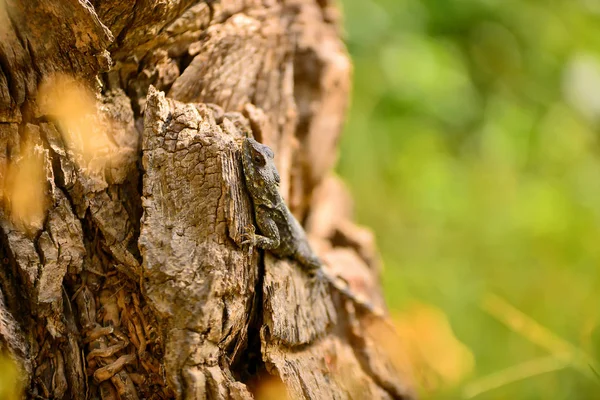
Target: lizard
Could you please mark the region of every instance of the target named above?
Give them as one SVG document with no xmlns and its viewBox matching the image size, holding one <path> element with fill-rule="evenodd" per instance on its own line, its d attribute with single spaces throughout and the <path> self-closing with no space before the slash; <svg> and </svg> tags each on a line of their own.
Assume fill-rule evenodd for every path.
<svg viewBox="0 0 600 400">
<path fill-rule="evenodd" d="M 269 251 L 279 258 L 289 258 L 295 260 L 307 273 L 312 280 L 319 279 L 328 283 L 360 308 L 377 317 L 387 321 L 386 312 L 373 304 L 367 299 L 359 294 L 353 293 L 343 279 L 335 278 L 324 272 L 322 262 L 313 251 L 308 241 L 305 231 L 286 205 L 279 191 L 280 176 L 274 162 L 274 152 L 267 146 L 250 137 L 245 137 L 242 143 L 242 165 L 246 186 L 253 204 L 255 220 L 261 234 L 256 234 L 253 226 L 243 234 L 242 245 L 248 245 Z"/>
</svg>

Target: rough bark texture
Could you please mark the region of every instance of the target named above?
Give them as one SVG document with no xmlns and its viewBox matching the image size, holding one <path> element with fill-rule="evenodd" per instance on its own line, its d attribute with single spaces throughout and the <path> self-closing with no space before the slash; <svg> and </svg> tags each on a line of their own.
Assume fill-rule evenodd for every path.
<svg viewBox="0 0 600 400">
<path fill-rule="evenodd" d="M 350 63 L 339 35 L 336 8 L 324 0 L 237 0 L 207 1 L 181 0 L 0 0 L 0 175 L 3 204 L 0 213 L 0 342 L 3 352 L 19 364 L 26 397 L 131 399 L 146 398 L 253 398 L 259 385 L 269 376 L 278 377 L 292 398 L 410 398 L 406 379 L 397 373 L 374 336 L 368 334 L 369 317 L 359 315 L 337 294 L 326 291 L 311 293 L 304 274 L 293 262 L 239 246 L 245 228 L 252 223 L 251 204 L 243 184 L 238 140 L 248 133 L 273 148 L 282 179 L 281 189 L 293 212 L 305 225 L 316 250 L 332 271 L 347 280 L 352 288 L 382 305 L 378 260 L 371 233 L 351 223 L 351 199 L 332 172 L 349 90 Z M 23 199 L 16 194 L 33 184 Z M 34 207 L 21 211 L 33 199 Z"/>
</svg>

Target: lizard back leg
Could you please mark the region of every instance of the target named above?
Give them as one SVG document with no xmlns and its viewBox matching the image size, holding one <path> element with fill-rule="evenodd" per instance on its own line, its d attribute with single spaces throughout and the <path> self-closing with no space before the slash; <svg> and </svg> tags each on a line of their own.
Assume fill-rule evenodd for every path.
<svg viewBox="0 0 600 400">
<path fill-rule="evenodd" d="M 307 254 L 302 252 L 295 252 L 294 257 L 301 265 L 305 271 L 307 271 L 313 277 L 322 266 L 322 263 L 319 258 L 315 255 L 311 253 Z"/>
</svg>

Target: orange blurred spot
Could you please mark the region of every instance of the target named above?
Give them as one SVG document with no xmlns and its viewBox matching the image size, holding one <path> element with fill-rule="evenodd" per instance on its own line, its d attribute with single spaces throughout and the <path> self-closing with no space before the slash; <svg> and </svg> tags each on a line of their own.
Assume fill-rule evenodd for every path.
<svg viewBox="0 0 600 400">
<path fill-rule="evenodd" d="M 401 339 L 406 350 L 418 382 L 422 388 L 428 391 L 438 390 L 443 387 L 455 386 L 471 373 L 474 367 L 474 358 L 472 352 L 456 338 L 445 314 L 438 309 L 430 305 L 416 303 L 403 313 L 395 317 L 394 321 Z"/>
<path fill-rule="evenodd" d="M 402 375 L 405 381 L 415 382 L 414 381 L 412 360 L 410 356 L 408 347 L 414 345 L 406 340 L 403 335 L 399 334 L 398 324 L 393 320 L 393 327 L 385 323 L 379 319 L 372 319 L 365 327 L 368 336 L 376 342 L 378 347 L 383 349 L 387 358 Z"/>
<path fill-rule="evenodd" d="M 3 192 L 4 205 L 13 223 L 19 228 L 27 232 L 31 232 L 42 228 L 47 208 L 49 204 L 46 191 L 47 187 L 44 164 L 44 152 L 42 147 L 29 138 L 22 143 L 19 157 L 9 164 L 6 170 Z"/>
<path fill-rule="evenodd" d="M 286 388 L 283 382 L 279 379 L 275 377 L 271 377 L 260 382 L 255 393 L 255 398 L 258 400 L 285 400 L 289 398 Z"/>
<path fill-rule="evenodd" d="M 42 113 L 54 119 L 61 133 L 66 146 L 74 155 L 74 159 L 84 171 L 93 172 L 101 172 L 105 167 L 118 152 L 118 147 L 110 136 L 110 129 L 98 115 L 97 101 L 92 91 L 82 84 L 69 76 L 61 74 L 56 74 L 44 81 L 39 88 L 39 106 Z"/>
<path fill-rule="evenodd" d="M 0 0 L 0 35 L 3 35 L 6 31 L 9 26 L 11 26 L 8 18 L 6 8 L 6 4 L 5 0 Z"/>
</svg>

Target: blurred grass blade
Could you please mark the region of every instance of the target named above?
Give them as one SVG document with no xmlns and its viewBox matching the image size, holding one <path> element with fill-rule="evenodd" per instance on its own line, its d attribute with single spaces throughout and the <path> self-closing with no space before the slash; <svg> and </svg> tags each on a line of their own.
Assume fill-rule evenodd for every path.
<svg viewBox="0 0 600 400">
<path fill-rule="evenodd" d="M 598 373 L 591 365 L 589 366 L 592 371 L 597 379 L 600 384 L 600 374 L 598 374 Z"/>
<path fill-rule="evenodd" d="M 599 370 L 597 361 L 576 346 L 563 339 L 528 316 L 510 304 L 498 295 L 491 293 L 487 293 L 484 297 L 480 307 L 486 312 L 503 323 L 513 331 L 518 333 L 530 341 L 552 353 L 554 358 L 559 359 L 569 364 L 583 374 L 592 379 L 596 379 L 590 369 Z"/>
<path fill-rule="evenodd" d="M 563 369 L 569 365 L 569 361 L 564 357 L 549 356 L 542 358 L 533 360 L 510 367 L 479 379 L 465 386 L 463 397 L 466 399 L 471 399 L 483 393 L 499 388 L 508 384 L 546 373 Z"/>
</svg>

